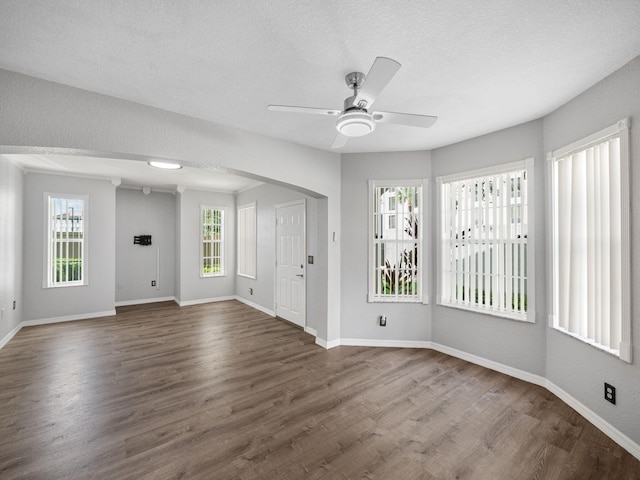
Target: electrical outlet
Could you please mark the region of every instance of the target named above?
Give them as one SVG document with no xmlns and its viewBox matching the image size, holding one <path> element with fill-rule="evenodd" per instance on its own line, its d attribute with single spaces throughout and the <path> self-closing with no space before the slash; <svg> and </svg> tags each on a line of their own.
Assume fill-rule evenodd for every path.
<svg viewBox="0 0 640 480">
<path fill-rule="evenodd" d="M 13 310 L 16 310 L 16 300 L 14 300 L 13 303 Z"/>
<path fill-rule="evenodd" d="M 252 295 L 253 295 L 253 288 L 249 288 L 249 294 Z"/>
<path fill-rule="evenodd" d="M 615 405 L 616 403 L 616 388 L 613 386 L 605 382 L 604 385 L 604 399 Z"/>
<path fill-rule="evenodd" d="M 384 327 L 386 327 L 387 321 L 387 317 L 383 315 L 382 314 L 379 318 L 379 326 Z"/>
<path fill-rule="evenodd" d="M 156 286 L 156 281 L 154 280 L 151 281 L 151 286 L 154 287 Z"/>
</svg>

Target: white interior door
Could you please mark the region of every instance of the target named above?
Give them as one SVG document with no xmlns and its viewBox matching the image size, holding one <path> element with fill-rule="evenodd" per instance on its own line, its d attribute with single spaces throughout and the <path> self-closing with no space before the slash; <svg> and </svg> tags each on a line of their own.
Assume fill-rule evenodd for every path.
<svg viewBox="0 0 640 480">
<path fill-rule="evenodd" d="M 306 243 L 305 239 L 306 225 L 304 200 L 298 203 L 276 206 L 276 262 L 276 315 L 299 326 L 305 327 L 306 305 L 306 261 Z"/>
</svg>

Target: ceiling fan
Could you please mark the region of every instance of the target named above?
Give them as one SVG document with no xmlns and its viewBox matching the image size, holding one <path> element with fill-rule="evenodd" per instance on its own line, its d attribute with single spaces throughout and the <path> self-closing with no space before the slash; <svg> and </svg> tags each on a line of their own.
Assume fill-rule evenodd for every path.
<svg viewBox="0 0 640 480">
<path fill-rule="evenodd" d="M 390 123 L 423 128 L 431 127 L 437 120 L 436 116 L 378 111 L 369 111 L 379 95 L 397 72 L 401 66 L 397 61 L 384 57 L 377 57 L 367 75 L 360 72 L 349 73 L 345 78 L 348 87 L 354 91 L 354 95 L 344 99 L 344 110 L 282 105 L 269 105 L 268 109 L 272 111 L 326 115 L 337 116 L 336 128 L 338 133 L 331 147 L 335 149 L 345 145 L 349 137 L 358 137 L 366 135 L 374 131 L 377 123 Z"/>
</svg>

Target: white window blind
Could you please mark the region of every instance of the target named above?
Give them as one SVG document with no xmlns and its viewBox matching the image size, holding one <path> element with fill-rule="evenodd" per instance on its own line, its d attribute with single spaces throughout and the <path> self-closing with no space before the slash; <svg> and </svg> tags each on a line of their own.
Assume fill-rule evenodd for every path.
<svg viewBox="0 0 640 480">
<path fill-rule="evenodd" d="M 87 226 L 87 215 L 88 197 L 45 193 L 45 203 L 47 227 L 47 236 L 45 273 L 43 287 L 55 287 L 83 285 L 87 283 L 87 267 L 85 241 Z"/>
<path fill-rule="evenodd" d="M 553 307 L 552 326 L 558 329 L 630 361 L 629 251 L 628 172 L 626 121 L 617 125 L 585 140 L 582 144 L 550 154 L 552 172 L 553 212 L 552 238 L 553 246 Z"/>
<path fill-rule="evenodd" d="M 256 251 L 257 247 L 256 224 L 256 202 L 250 204 L 238 207 L 238 236 L 237 241 L 238 271 L 238 275 L 244 276 L 252 278 L 256 278 Z"/>
<path fill-rule="evenodd" d="M 422 253 L 422 232 L 423 190 L 422 180 L 385 182 L 381 181 L 369 181 L 370 238 L 369 297 L 369 302 L 423 302 Z"/>
<path fill-rule="evenodd" d="M 521 320 L 533 319 L 533 315 L 527 316 L 531 297 L 529 290 L 532 260 L 532 250 L 529 246 L 529 191 L 533 159 L 529 159 L 483 170 L 439 178 L 441 209 L 441 236 L 440 249 L 439 304 L 479 311 Z"/>
<path fill-rule="evenodd" d="M 201 277 L 217 276 L 224 275 L 224 209 L 217 207 L 213 207 L 201 206 L 201 269 L 200 273 Z"/>
</svg>

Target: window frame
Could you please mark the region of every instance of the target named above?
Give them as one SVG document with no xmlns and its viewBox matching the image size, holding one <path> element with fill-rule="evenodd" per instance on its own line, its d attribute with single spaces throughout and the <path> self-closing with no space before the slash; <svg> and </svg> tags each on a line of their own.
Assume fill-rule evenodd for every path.
<svg viewBox="0 0 640 480">
<path fill-rule="evenodd" d="M 428 304 L 428 287 L 429 255 L 424 254 L 429 245 L 425 225 L 428 220 L 428 214 L 425 210 L 425 200 L 428 194 L 428 179 L 411 179 L 409 180 L 368 180 L 368 266 L 368 287 L 367 302 L 372 303 L 417 303 Z M 419 188 L 418 201 L 418 238 L 417 273 L 415 277 L 418 281 L 418 291 L 416 295 L 403 297 L 396 295 L 383 296 L 375 294 L 376 276 L 375 253 L 375 245 L 376 225 L 374 219 L 375 214 L 374 205 L 374 196 L 376 187 L 388 187 L 392 188 L 413 187 Z M 395 205 L 396 225 L 399 221 L 396 201 Z M 379 228 L 384 228 L 384 221 L 382 221 Z"/>
<path fill-rule="evenodd" d="M 88 240 L 89 236 L 89 195 L 45 192 L 43 193 L 44 207 L 44 229 L 45 235 L 43 235 L 44 242 L 43 259 L 44 263 L 43 268 L 43 275 L 42 288 L 62 288 L 84 286 L 89 285 L 89 263 L 88 258 L 89 244 Z M 53 256 L 52 233 L 50 220 L 52 215 L 51 208 L 51 203 L 53 199 L 74 200 L 79 200 L 83 202 L 82 238 L 80 243 L 81 255 L 81 276 L 80 280 L 73 281 L 57 282 L 54 279 L 52 263 L 57 257 Z"/>
<path fill-rule="evenodd" d="M 205 205 L 200 205 L 200 218 L 199 223 L 200 227 L 199 242 L 199 272 L 200 278 L 222 277 L 226 275 L 225 270 L 226 263 L 225 261 L 226 245 L 225 207 Z M 204 229 L 205 225 L 204 220 L 204 213 L 206 210 L 219 211 L 221 219 L 220 220 L 221 232 L 219 241 L 215 241 L 211 240 L 212 248 L 214 243 L 220 243 L 220 267 L 219 272 L 205 273 L 204 270 L 204 259 L 205 261 L 204 248 L 205 243 L 204 234 Z"/>
<path fill-rule="evenodd" d="M 631 280 L 630 265 L 631 261 L 630 210 L 630 118 L 626 117 L 612 125 L 565 146 L 547 153 L 547 174 L 548 178 L 547 199 L 548 212 L 547 217 L 547 262 L 548 280 L 547 284 L 548 320 L 549 328 L 574 338 L 599 350 L 610 354 L 628 363 L 632 363 L 633 346 L 631 332 Z M 559 322 L 558 301 L 559 275 L 557 263 L 559 256 L 559 242 L 556 230 L 558 221 L 557 174 L 557 164 L 560 160 L 617 137 L 619 138 L 620 150 L 620 193 L 619 191 L 621 222 L 621 270 L 620 274 L 621 298 L 621 336 L 620 345 L 617 351 L 588 338 L 560 327 Z"/>
<path fill-rule="evenodd" d="M 247 278 L 253 279 L 257 279 L 257 202 L 254 201 L 237 207 L 237 275 Z M 246 224 L 245 211 L 252 209 L 251 218 L 247 220 L 253 224 L 253 233 L 252 237 L 247 238 L 244 228 Z M 250 268 L 245 271 L 242 270 L 247 263 L 251 263 Z M 248 259 L 244 257 L 250 250 L 252 254 Z"/>
<path fill-rule="evenodd" d="M 534 169 L 535 161 L 533 156 L 513 162 L 503 163 L 479 169 L 472 170 L 436 177 L 437 193 L 438 217 L 437 221 L 438 229 L 437 258 L 438 263 L 436 304 L 441 306 L 469 311 L 506 319 L 530 323 L 535 323 L 536 316 L 535 309 L 535 215 L 534 192 L 535 180 Z M 444 299 L 444 284 L 446 280 L 445 267 L 447 259 L 444 243 L 451 240 L 444 235 L 447 230 L 445 223 L 444 196 L 444 184 L 466 180 L 478 179 L 482 177 L 498 175 L 520 171 L 524 169 L 527 173 L 526 202 L 527 233 L 526 246 L 526 285 L 527 309 L 525 313 L 496 310 L 480 306 L 449 302 Z"/>
</svg>

